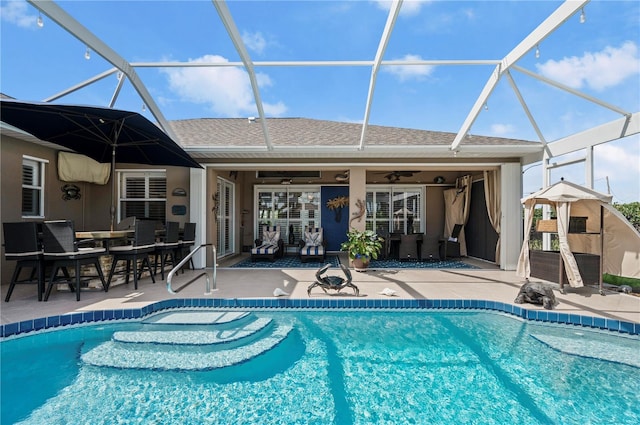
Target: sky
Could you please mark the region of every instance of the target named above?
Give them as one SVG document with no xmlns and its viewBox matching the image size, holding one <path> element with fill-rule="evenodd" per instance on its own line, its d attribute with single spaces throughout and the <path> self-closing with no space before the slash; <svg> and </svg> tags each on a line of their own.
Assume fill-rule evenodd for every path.
<svg viewBox="0 0 640 425">
<path fill-rule="evenodd" d="M 532 50 L 515 65 L 629 113 L 640 112 L 640 1 L 591 1 L 584 6 L 584 24 L 576 13 L 538 45 L 539 56 Z M 388 1 L 346 1 L 227 1 L 227 5 L 249 54 L 253 61 L 373 61 L 390 10 Z M 211 1 L 84 1 L 58 1 L 58 5 L 130 63 L 175 62 L 240 62 L 240 58 Z M 560 5 L 561 1 L 405 1 L 385 51 L 384 60 L 500 60 Z M 39 11 L 27 2 L 0 0 L 0 92 L 22 100 L 44 100 L 113 68 L 92 50 L 86 60 L 87 47 L 43 14 L 43 27 L 37 26 Z M 377 78 L 369 124 L 457 133 L 496 65 L 438 65 L 382 66 Z M 472 134 L 537 141 L 541 140 L 517 98 L 523 98 L 545 141 L 550 142 L 622 117 L 620 113 L 542 82 L 514 68 L 511 72 L 517 93 L 507 77 L 499 82 L 471 129 Z M 257 78 L 266 117 L 295 117 L 363 123 L 371 73 L 370 66 L 256 66 Z M 247 72 L 241 67 L 135 67 L 167 120 L 215 117 L 249 117 L 258 115 Z M 640 202 L 640 135 L 636 135 L 594 147 L 594 189 L 614 195 L 614 202 Z M 65 102 L 107 106 L 116 89 L 117 77 L 112 75 L 57 100 Z M 128 80 L 119 93 L 114 107 L 138 111 L 154 119 Z M 587 185 L 583 162 L 551 170 L 551 183 L 561 178 Z M 524 170 L 523 191 L 525 195 L 542 188 L 542 166 L 533 164 Z M 584 151 L 553 160 L 559 163 L 585 157 Z"/>
</svg>

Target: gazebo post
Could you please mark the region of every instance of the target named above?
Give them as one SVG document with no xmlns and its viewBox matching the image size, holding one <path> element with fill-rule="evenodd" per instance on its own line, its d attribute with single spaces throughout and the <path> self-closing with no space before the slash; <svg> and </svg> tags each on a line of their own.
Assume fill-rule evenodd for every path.
<svg viewBox="0 0 640 425">
<path fill-rule="evenodd" d="M 604 246 L 604 206 L 600 203 L 600 245 L 599 268 L 599 291 L 600 295 L 604 296 L 603 283 L 603 279 L 604 251 L 605 253 Z"/>
</svg>

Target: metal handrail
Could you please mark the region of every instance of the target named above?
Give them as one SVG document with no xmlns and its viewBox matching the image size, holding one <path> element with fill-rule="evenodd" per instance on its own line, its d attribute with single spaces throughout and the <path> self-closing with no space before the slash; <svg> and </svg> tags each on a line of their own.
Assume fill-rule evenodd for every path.
<svg viewBox="0 0 640 425">
<path fill-rule="evenodd" d="M 206 276 L 205 291 L 204 295 L 210 295 L 213 291 L 217 291 L 217 253 L 215 245 L 211 244 L 202 244 L 193 250 L 180 261 L 169 273 L 167 277 L 167 289 L 170 294 L 175 294 L 201 277 Z M 172 289 L 172 279 L 176 272 L 181 269 L 183 265 L 187 263 L 199 249 L 210 245 L 212 246 L 213 256 L 213 290 L 211 289 L 211 285 L 208 273 L 207 272 L 203 272 L 194 277 L 175 291 Z"/>
</svg>

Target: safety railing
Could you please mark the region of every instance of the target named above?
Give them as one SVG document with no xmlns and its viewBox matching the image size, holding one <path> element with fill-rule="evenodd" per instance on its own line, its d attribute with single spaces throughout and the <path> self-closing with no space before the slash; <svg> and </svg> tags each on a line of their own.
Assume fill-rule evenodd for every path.
<svg viewBox="0 0 640 425">
<path fill-rule="evenodd" d="M 203 276 L 206 278 L 205 289 L 204 295 L 210 295 L 212 292 L 217 290 L 217 251 L 215 245 L 211 244 L 202 244 L 194 249 L 179 262 L 169 273 L 166 280 L 168 293 L 175 294 Z M 211 287 L 211 281 L 209 277 L 209 273 L 205 271 L 192 278 L 190 280 L 174 291 L 172 287 L 172 280 L 175 274 L 202 248 L 208 246 L 212 246 L 213 262 L 212 270 L 213 290 Z M 210 268 L 205 267 L 206 271 Z"/>
</svg>

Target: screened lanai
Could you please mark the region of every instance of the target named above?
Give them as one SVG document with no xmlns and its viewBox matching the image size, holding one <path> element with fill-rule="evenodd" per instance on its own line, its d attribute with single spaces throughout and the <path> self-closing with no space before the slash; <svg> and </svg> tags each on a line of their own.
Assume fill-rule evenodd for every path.
<svg viewBox="0 0 640 425">
<path fill-rule="evenodd" d="M 598 167 L 615 154 L 630 172 L 607 176 L 606 182 L 622 193 L 622 187 L 629 187 L 621 201 L 637 200 L 639 189 L 626 179 L 639 172 L 632 162 L 640 149 L 638 26 L 639 7 L 635 2 L 585 1 L 512 2 L 326 1 L 263 2 L 241 1 L 159 2 L 82 2 L 18 1 L 2 4 L 2 93 L 20 100 L 90 104 L 139 111 L 156 123 L 207 169 L 202 176 L 185 176 L 192 218 L 205 223 L 213 195 L 228 184 L 239 185 L 232 173 L 251 173 L 251 185 L 268 186 L 275 181 L 258 179 L 258 171 L 321 171 L 332 183 L 361 184 L 352 201 L 372 192 L 365 185 L 434 184 L 442 176 L 451 185 L 463 176 L 499 170 L 503 193 L 502 217 L 518 216 L 502 229 L 513 234 L 512 247 L 521 242 L 520 197 L 563 177 L 606 192 Z M 239 205 L 232 223 L 236 228 L 258 228 L 254 213 Z M 258 198 L 254 190 L 245 189 L 242 195 L 250 205 Z M 4 127 L 2 133 L 30 141 L 29 136 Z M 502 259 L 501 264 L 515 266 L 515 259 Z M 306 185 L 318 183 L 300 179 L 292 183 Z M 417 171 L 411 180 L 399 174 Z M 236 239 L 236 251 L 245 243 Z M 400 176 L 394 183 L 386 175 Z"/>
</svg>

